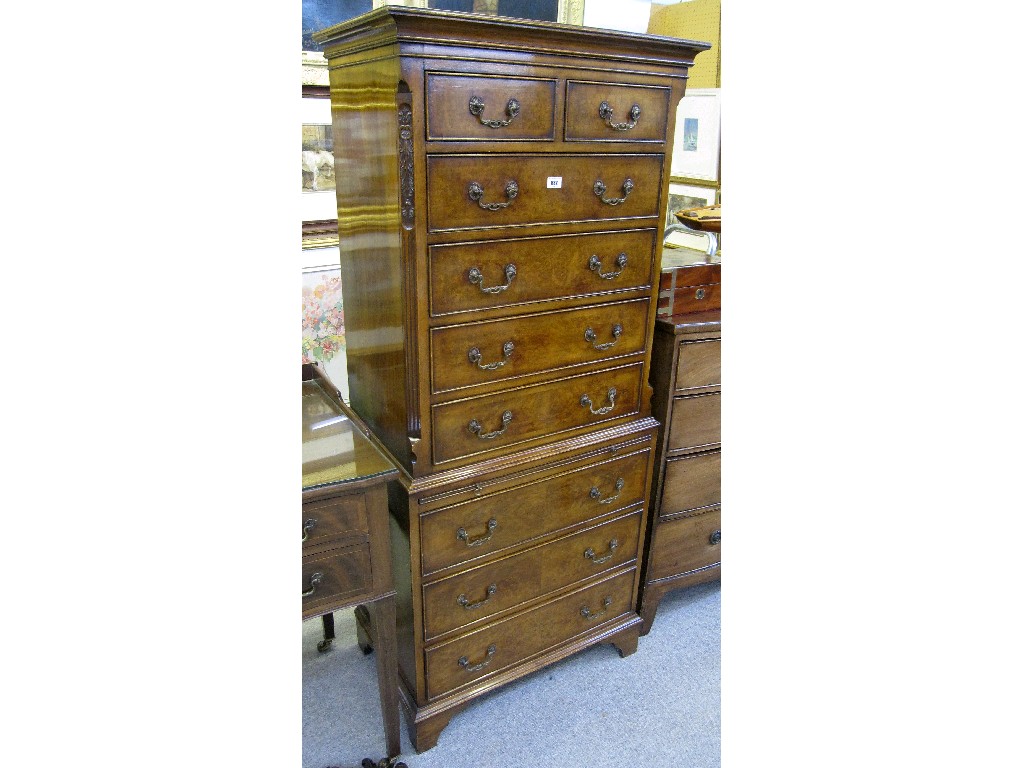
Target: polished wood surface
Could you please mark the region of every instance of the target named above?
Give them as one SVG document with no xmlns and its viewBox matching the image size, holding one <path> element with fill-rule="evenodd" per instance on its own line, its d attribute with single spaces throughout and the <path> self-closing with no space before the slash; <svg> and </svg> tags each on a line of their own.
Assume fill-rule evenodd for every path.
<svg viewBox="0 0 1024 768">
<path fill-rule="evenodd" d="M 652 355 L 652 383 L 655 393 L 652 403 L 655 415 L 667 424 L 656 448 L 656 468 L 652 485 L 653 515 L 641 565 L 643 585 L 640 604 L 645 634 L 651 631 L 659 602 L 666 592 L 720 578 L 721 498 L 721 314 L 717 311 L 675 315 L 657 320 Z"/>
<path fill-rule="evenodd" d="M 303 470 L 302 505 L 302 618 L 324 617 L 325 639 L 319 650 L 327 650 L 333 637 L 333 612 L 363 604 L 378 618 L 377 672 L 388 757 L 396 757 L 400 752 L 398 696 L 394 683 L 397 673 L 395 595 L 391 569 L 389 523 L 385 483 L 398 477 L 397 469 L 365 433 L 365 428 L 344 404 L 336 387 L 317 365 L 307 364 L 302 368 L 302 448 Z"/>
<path fill-rule="evenodd" d="M 650 418 L 650 344 L 655 314 L 655 284 L 668 195 L 667 157 L 688 67 L 706 44 L 538 22 L 388 7 L 319 34 L 330 70 L 336 165 L 354 177 L 337 191 L 352 406 L 402 473 L 388 488 L 391 512 L 400 692 L 416 751 L 431 748 L 450 718 L 477 697 L 597 643 L 613 643 L 624 656 L 635 651 L 642 621 L 637 609 L 640 545 L 646 538 L 656 422 Z M 360 624 L 371 643 L 372 620 Z"/>
</svg>

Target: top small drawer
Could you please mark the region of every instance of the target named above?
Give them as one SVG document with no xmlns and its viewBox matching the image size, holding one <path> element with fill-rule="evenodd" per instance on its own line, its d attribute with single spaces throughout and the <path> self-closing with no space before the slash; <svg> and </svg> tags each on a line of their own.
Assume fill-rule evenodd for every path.
<svg viewBox="0 0 1024 768">
<path fill-rule="evenodd" d="M 554 141 L 554 125 L 555 79 L 508 78 L 497 76 L 442 74 L 431 73 L 426 76 L 427 140 L 483 140 L 492 141 L 529 140 Z"/>
<path fill-rule="evenodd" d="M 665 142 L 670 89 L 662 87 L 576 81 L 569 80 L 567 84 L 565 131 L 565 141 L 636 141 Z"/>
</svg>

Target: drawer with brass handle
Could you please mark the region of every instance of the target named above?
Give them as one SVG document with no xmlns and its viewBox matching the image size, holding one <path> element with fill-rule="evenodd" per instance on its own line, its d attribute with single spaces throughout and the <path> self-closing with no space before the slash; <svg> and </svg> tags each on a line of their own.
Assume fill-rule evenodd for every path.
<svg viewBox="0 0 1024 768">
<path fill-rule="evenodd" d="M 326 543 L 346 543 L 338 540 L 352 540 L 347 543 L 355 543 L 367 540 L 369 528 L 364 494 L 357 493 L 321 501 L 305 502 L 302 507 L 302 543 L 304 551 Z"/>
<path fill-rule="evenodd" d="M 636 558 L 642 508 L 635 508 L 632 512 L 590 528 L 439 580 L 424 586 L 424 630 L 426 638 L 434 638 L 491 616 L 614 567 L 624 565 Z"/>
<path fill-rule="evenodd" d="M 608 141 L 665 142 L 670 89 L 665 87 L 589 82 L 569 80 L 566 85 L 565 141 Z"/>
<path fill-rule="evenodd" d="M 721 512 L 718 507 L 707 511 L 668 520 L 660 520 L 654 533 L 651 549 L 648 581 L 664 578 L 673 578 L 704 567 L 721 563 Z"/>
<path fill-rule="evenodd" d="M 643 368 L 641 362 L 431 406 L 432 457 L 434 465 L 468 458 L 487 452 L 507 453 L 531 439 L 543 438 L 609 420 L 636 414 L 639 410 Z"/>
<path fill-rule="evenodd" d="M 660 202 L 663 155 L 646 154 L 626 155 L 525 155 L 436 155 L 428 157 L 427 211 L 428 229 L 433 232 L 539 224 L 657 217 Z M 559 188 L 548 187 L 548 178 L 560 178 Z"/>
<path fill-rule="evenodd" d="M 562 473 L 503 489 L 497 492 L 422 514 L 420 518 L 420 555 L 423 575 L 428 576 L 442 569 L 489 557 L 543 536 L 643 502 L 651 449 L 645 446 L 634 452 L 608 459 L 567 466 Z"/>
<path fill-rule="evenodd" d="M 611 578 L 575 591 L 526 611 L 486 625 L 477 630 L 448 642 L 425 649 L 428 698 L 434 698 L 497 673 L 543 650 L 553 648 L 597 627 L 628 614 L 632 610 L 631 599 L 635 569 L 630 569 Z"/>
<path fill-rule="evenodd" d="M 430 313 L 433 317 L 581 297 L 596 297 L 597 302 L 613 299 L 624 291 L 651 288 L 655 231 L 647 229 L 617 232 L 462 243 L 430 246 L 429 253 Z"/>
<path fill-rule="evenodd" d="M 532 140 L 553 141 L 555 137 L 554 105 L 556 80 L 552 78 L 514 78 L 495 76 L 442 73 L 426 73 L 426 140 L 482 140 L 491 141 Z"/>
<path fill-rule="evenodd" d="M 650 299 L 640 299 L 489 321 L 434 328 L 430 332 L 432 393 L 437 394 L 472 386 L 489 384 L 532 374 L 645 353 Z"/>
<path fill-rule="evenodd" d="M 302 602 L 303 618 L 322 614 L 324 606 L 337 602 L 345 597 L 367 591 L 372 585 L 369 544 L 329 550 L 316 554 L 304 556 L 302 564 Z"/>
</svg>

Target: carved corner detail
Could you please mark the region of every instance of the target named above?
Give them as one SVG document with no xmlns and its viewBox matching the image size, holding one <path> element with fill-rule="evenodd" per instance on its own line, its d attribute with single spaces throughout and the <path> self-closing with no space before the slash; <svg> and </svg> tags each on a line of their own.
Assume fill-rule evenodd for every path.
<svg viewBox="0 0 1024 768">
<path fill-rule="evenodd" d="M 398 106 L 399 144 L 399 175 L 401 199 L 401 217 L 403 228 L 411 231 L 415 225 L 414 192 L 414 170 L 412 116 L 412 108 L 408 103 L 403 103 Z"/>
</svg>

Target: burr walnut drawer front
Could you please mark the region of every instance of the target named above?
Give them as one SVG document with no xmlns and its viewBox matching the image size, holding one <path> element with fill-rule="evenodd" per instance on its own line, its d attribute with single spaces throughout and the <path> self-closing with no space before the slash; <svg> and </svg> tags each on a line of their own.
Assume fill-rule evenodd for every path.
<svg viewBox="0 0 1024 768">
<path fill-rule="evenodd" d="M 364 493 L 358 493 L 325 500 L 304 503 L 302 509 L 303 549 L 316 546 L 332 539 L 355 537 L 365 540 L 369 529 Z"/>
<path fill-rule="evenodd" d="M 646 229 L 578 235 L 495 240 L 432 246 L 429 250 L 430 309 L 432 317 L 583 296 L 601 296 L 601 300 L 615 297 L 616 292 L 634 289 L 648 289 L 652 286 L 653 259 L 656 230 Z"/>
<path fill-rule="evenodd" d="M 511 78 L 498 76 L 427 73 L 426 78 L 427 140 L 554 140 L 555 122 L 555 78 Z"/>
<path fill-rule="evenodd" d="M 707 394 L 693 395 L 674 398 L 672 407 L 670 431 L 668 443 L 669 450 L 686 449 L 721 443 L 721 399 L 719 391 Z"/>
<path fill-rule="evenodd" d="M 669 520 L 660 521 L 655 531 L 648 581 L 680 575 L 704 567 L 720 563 L 721 514 L 718 508 L 700 514 Z"/>
<path fill-rule="evenodd" d="M 437 155 L 427 157 L 428 230 L 433 231 L 491 228 L 535 224 L 609 220 L 658 216 L 663 155 L 590 155 Z"/>
<path fill-rule="evenodd" d="M 492 383 L 539 372 L 642 354 L 645 349 L 650 302 L 648 298 L 635 300 L 431 329 L 431 390 L 436 394 L 476 385 Z"/>
<path fill-rule="evenodd" d="M 630 613 L 632 609 L 632 592 L 635 568 L 610 578 L 573 592 L 502 621 L 495 622 L 447 643 L 425 649 L 427 694 L 431 699 L 490 676 L 541 652 L 554 648 L 575 637 Z"/>
<path fill-rule="evenodd" d="M 302 564 L 302 599 L 303 617 L 315 616 L 327 612 L 333 604 L 350 600 L 361 593 L 368 592 L 372 586 L 369 551 L 369 543 L 350 547 L 331 550 L 314 555 L 304 556 Z"/>
<path fill-rule="evenodd" d="M 569 80 L 566 84 L 565 141 L 646 141 L 661 142 L 665 141 L 670 92 L 667 87 L 577 81 Z"/>
<path fill-rule="evenodd" d="M 444 568 L 493 555 L 537 538 L 644 502 L 650 449 L 645 448 L 634 453 L 583 465 L 566 467 L 558 474 L 502 490 L 492 494 L 423 514 L 420 519 L 421 560 L 423 573 L 427 576 Z"/>
<path fill-rule="evenodd" d="M 635 414 L 639 411 L 642 370 L 641 363 L 618 367 L 457 401 L 431 406 L 433 460 L 435 464 L 490 452 L 508 453 L 524 441 L 552 435 Z"/>
<path fill-rule="evenodd" d="M 682 390 L 721 385 L 721 339 L 680 342 L 675 378 L 675 389 Z"/>
<path fill-rule="evenodd" d="M 424 587 L 424 633 L 427 638 L 435 638 L 574 583 L 636 560 L 642 506 L 629 514 L 582 531 L 437 581 Z"/>
<path fill-rule="evenodd" d="M 666 463 L 659 514 L 668 515 L 680 512 L 721 503 L 721 449 L 702 453 L 690 454 L 668 459 Z"/>
</svg>

